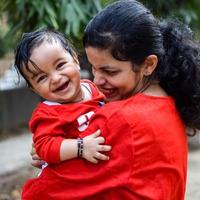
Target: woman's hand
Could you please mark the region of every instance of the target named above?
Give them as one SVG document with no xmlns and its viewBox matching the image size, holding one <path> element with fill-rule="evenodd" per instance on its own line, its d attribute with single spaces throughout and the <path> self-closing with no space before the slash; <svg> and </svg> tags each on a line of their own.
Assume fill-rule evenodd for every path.
<svg viewBox="0 0 200 200">
<path fill-rule="evenodd" d="M 35 149 L 34 144 L 32 144 L 32 148 L 30 154 L 32 158 L 31 163 L 31 165 L 37 168 L 41 169 L 43 167 L 41 166 L 45 164 L 45 161 L 41 160 L 37 153 L 36 153 Z"/>
<path fill-rule="evenodd" d="M 100 136 L 100 130 L 97 130 L 96 132 L 90 135 L 83 138 L 83 158 L 84 158 L 89 161 L 93 163 L 98 163 L 99 160 L 109 160 L 109 156 L 106 155 L 101 152 L 106 152 L 111 150 L 111 146 L 109 145 L 105 145 L 103 144 L 105 141 L 104 137 Z"/>
</svg>

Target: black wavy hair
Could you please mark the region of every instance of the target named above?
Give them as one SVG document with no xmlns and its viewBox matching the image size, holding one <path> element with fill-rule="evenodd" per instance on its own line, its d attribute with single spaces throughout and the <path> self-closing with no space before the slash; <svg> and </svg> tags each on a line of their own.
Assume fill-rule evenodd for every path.
<svg viewBox="0 0 200 200">
<path fill-rule="evenodd" d="M 174 98 L 177 107 L 183 120 L 187 126 L 193 129 L 200 129 L 200 47 L 199 43 L 195 38 L 193 33 L 189 27 L 177 20 L 172 19 L 166 20 L 160 20 L 154 17 L 150 11 L 142 4 L 134 0 L 122 0 L 109 5 L 93 18 L 86 27 L 84 34 L 83 43 L 86 48 L 90 46 L 102 49 L 108 49 L 114 58 L 121 61 L 132 61 L 133 70 L 136 71 L 138 66 L 143 63 L 146 57 L 153 54 L 158 57 L 158 64 L 153 74 L 149 77 L 148 81 L 159 81 L 164 90 L 171 96 Z"/>
<path fill-rule="evenodd" d="M 15 50 L 15 58 L 14 67 L 16 68 L 17 72 L 21 74 L 26 81 L 29 87 L 30 86 L 31 88 L 31 85 L 27 78 L 24 74 L 23 69 L 26 68 L 26 70 L 34 74 L 35 73 L 29 69 L 28 63 L 31 62 L 33 66 L 34 66 L 36 70 L 39 69 L 35 63 L 30 59 L 33 49 L 39 46 L 45 41 L 50 42 L 48 43 L 53 43 L 53 41 L 59 42 L 66 51 L 69 52 L 76 62 L 78 62 L 77 58 L 77 54 L 74 47 L 70 41 L 61 33 L 55 30 L 47 28 L 41 28 L 32 32 L 24 33 L 22 36 L 21 40 L 17 46 Z"/>
</svg>

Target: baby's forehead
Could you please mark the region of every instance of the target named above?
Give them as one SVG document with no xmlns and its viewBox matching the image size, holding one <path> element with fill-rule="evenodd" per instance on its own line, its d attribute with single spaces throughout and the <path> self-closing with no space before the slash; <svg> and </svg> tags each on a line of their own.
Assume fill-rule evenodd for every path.
<svg viewBox="0 0 200 200">
<path fill-rule="evenodd" d="M 57 56 L 64 54 L 69 53 L 68 49 L 66 48 L 65 47 L 61 42 L 57 41 L 50 41 L 46 40 L 44 41 L 38 45 L 32 48 L 32 50 L 30 52 L 28 59 L 33 61 L 37 63 L 37 60 L 44 60 L 45 58 L 45 62 L 48 62 L 52 57 L 52 59 L 56 57 Z"/>
<path fill-rule="evenodd" d="M 48 45 L 57 46 L 64 48 L 62 42 L 58 39 L 50 37 L 46 38 L 41 42 L 36 44 L 35 43 L 35 47 L 34 45 L 33 50 L 36 48 L 38 48 L 42 46 Z"/>
</svg>

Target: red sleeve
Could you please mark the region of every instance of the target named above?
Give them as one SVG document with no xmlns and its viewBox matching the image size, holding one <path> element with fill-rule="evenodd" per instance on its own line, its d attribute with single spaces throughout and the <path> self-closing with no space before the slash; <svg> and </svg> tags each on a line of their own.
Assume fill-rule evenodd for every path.
<svg viewBox="0 0 200 200">
<path fill-rule="evenodd" d="M 59 163 L 60 161 L 60 148 L 61 144 L 64 139 L 63 135 L 65 134 L 62 128 L 63 127 L 63 123 L 59 117 L 60 116 L 52 115 L 48 109 L 44 108 L 38 108 L 33 114 L 33 115 L 29 123 L 30 129 L 33 134 L 33 140 L 37 154 L 39 155 L 41 159 L 45 160 L 48 163 Z"/>
</svg>

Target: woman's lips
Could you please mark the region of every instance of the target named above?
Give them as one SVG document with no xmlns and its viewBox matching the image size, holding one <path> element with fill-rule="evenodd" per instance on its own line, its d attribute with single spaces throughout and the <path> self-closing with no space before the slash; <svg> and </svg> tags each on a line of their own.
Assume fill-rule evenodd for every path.
<svg viewBox="0 0 200 200">
<path fill-rule="evenodd" d="M 100 88 L 100 90 L 106 97 L 113 96 L 116 92 L 116 90 L 114 89 L 110 89 Z"/>
</svg>

